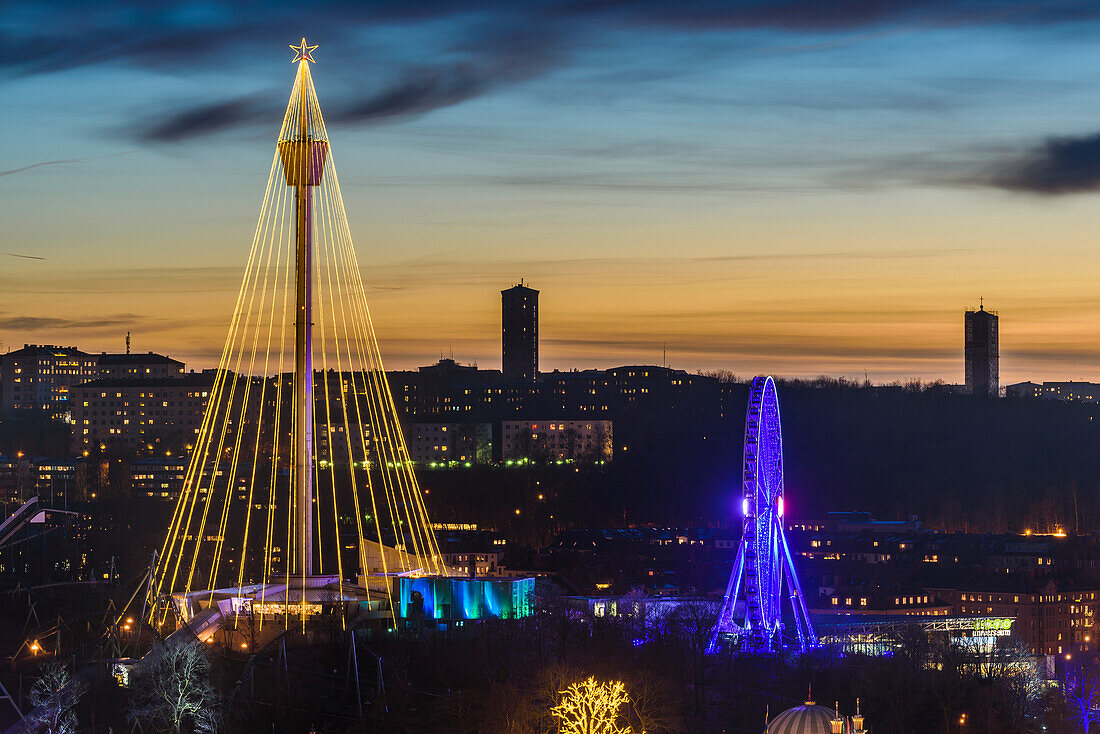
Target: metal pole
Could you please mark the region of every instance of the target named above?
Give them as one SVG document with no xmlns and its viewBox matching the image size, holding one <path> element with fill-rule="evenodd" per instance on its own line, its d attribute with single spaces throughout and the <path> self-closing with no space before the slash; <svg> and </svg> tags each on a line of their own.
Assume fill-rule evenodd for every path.
<svg viewBox="0 0 1100 734">
<path fill-rule="evenodd" d="M 296 428 L 295 469 L 298 550 L 297 573 L 305 576 L 312 575 L 313 434 L 312 328 L 311 267 L 312 263 L 311 222 L 311 182 L 313 161 L 307 114 L 307 100 L 303 82 L 299 97 L 299 134 L 300 146 L 296 164 L 301 167 L 296 188 L 296 341 L 295 364 L 296 398 L 295 422 Z"/>
</svg>

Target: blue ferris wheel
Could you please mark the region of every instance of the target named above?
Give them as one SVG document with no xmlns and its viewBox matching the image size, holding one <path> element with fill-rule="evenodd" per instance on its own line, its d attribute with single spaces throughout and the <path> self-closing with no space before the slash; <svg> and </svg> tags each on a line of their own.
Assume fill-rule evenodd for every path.
<svg viewBox="0 0 1100 734">
<path fill-rule="evenodd" d="M 782 435 L 778 399 L 773 378 L 757 376 L 752 381 L 746 415 L 742 473 L 741 511 L 743 518 L 743 535 L 708 651 L 715 652 L 730 644 L 745 652 L 774 653 L 796 644 L 799 651 L 804 652 L 818 643 L 815 635 L 783 528 L 784 501 Z M 796 637 L 789 634 L 786 622 L 790 622 Z M 790 609 L 790 616 L 784 619 L 785 606 Z M 784 589 L 790 605 L 783 604 Z"/>
</svg>

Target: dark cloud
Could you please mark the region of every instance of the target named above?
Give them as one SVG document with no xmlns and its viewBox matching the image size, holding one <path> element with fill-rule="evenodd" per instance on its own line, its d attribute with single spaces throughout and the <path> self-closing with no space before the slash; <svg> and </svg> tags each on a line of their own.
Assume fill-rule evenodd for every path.
<svg viewBox="0 0 1100 734">
<path fill-rule="evenodd" d="M 510 26 L 496 23 L 476 28 L 467 39 L 441 49 L 444 55 L 453 59 L 443 63 L 408 66 L 398 72 L 397 78 L 382 85 L 380 90 L 365 90 L 357 85 L 343 91 L 327 116 L 330 122 L 363 124 L 421 115 L 478 97 L 500 86 L 533 78 L 554 69 L 560 64 L 565 44 L 564 39 L 548 30 L 518 30 Z M 148 142 L 175 142 L 277 119 L 279 110 L 269 102 L 279 94 L 272 93 L 231 98 L 213 103 L 169 110 L 153 118 L 140 120 L 125 130 L 129 135 Z"/>
<path fill-rule="evenodd" d="M 93 4 L 72 4 L 62 0 L 18 1 L 0 33 L 0 45 L 20 51 L 0 57 L 0 66 L 16 74 L 55 72 L 95 64 L 164 69 L 208 69 L 241 66 L 313 29 L 323 29 L 322 43 L 340 58 L 345 69 L 372 69 L 329 98 L 334 121 L 365 123 L 422 114 L 475 99 L 501 87 L 533 79 L 569 61 L 563 50 L 575 43 L 597 41 L 606 29 L 736 29 L 767 28 L 819 32 L 970 23 L 1033 24 L 1100 18 L 1100 5 L 1070 0 L 846 0 L 826 3 L 785 0 L 531 0 L 518 3 L 492 0 L 328 0 L 304 6 L 289 0 L 243 0 L 199 5 L 185 0 L 106 0 Z M 254 97 L 241 96 L 203 104 L 176 100 L 126 132 L 142 141 L 179 141 L 240 127 L 254 126 L 271 112 Z M 387 32 L 396 22 L 421 35 L 381 67 L 397 69 L 390 79 L 374 77 L 379 46 L 370 42 L 371 34 Z M 905 104 L 925 105 L 927 100 L 917 95 Z M 467 39 L 456 47 L 449 42 L 454 37 Z"/>
<path fill-rule="evenodd" d="M 823 31 L 847 30 L 892 24 L 948 25 L 982 23 L 1048 23 L 1098 17 L 1100 8 L 1074 0 L 1050 0 L 1040 3 L 1033 0 L 838 0 L 834 2 L 807 2 L 803 0 L 728 0 L 722 3 L 711 0 L 576 0 L 572 2 L 548 2 L 549 11 L 572 16 L 579 15 L 616 18 L 628 23 L 703 28 L 776 28 L 792 30 Z"/>
<path fill-rule="evenodd" d="M 368 96 L 359 101 L 344 105 L 331 117 L 338 122 L 370 122 L 390 118 L 419 115 L 441 108 L 451 106 L 481 95 L 493 85 L 493 80 L 469 64 L 456 64 L 447 66 L 421 68 L 410 72 L 404 77 L 377 94 Z"/>
<path fill-rule="evenodd" d="M 120 326 L 133 323 L 142 318 L 135 315 L 122 315 L 112 318 L 84 319 L 26 316 L 14 316 L 0 317 L 0 329 L 19 331 L 30 331 L 56 329 L 91 329 Z"/>
<path fill-rule="evenodd" d="M 378 92 L 339 106 L 333 118 L 339 122 L 370 122 L 396 117 L 414 116 L 457 104 L 485 94 L 499 86 L 521 82 L 544 74 L 558 67 L 564 60 L 567 37 L 546 27 L 540 30 L 518 28 L 497 22 L 488 27 L 479 27 L 464 41 L 447 49 L 446 56 L 458 56 L 460 60 L 432 65 L 419 65 L 405 71 L 399 79 Z"/>
<path fill-rule="evenodd" d="M 1033 150 L 994 168 L 991 174 L 979 183 L 1013 191 L 1049 195 L 1080 193 L 1100 189 L 1100 133 L 1086 136 L 1049 138 Z"/>
<path fill-rule="evenodd" d="M 139 139 L 151 142 L 178 142 L 259 121 L 277 119 L 278 111 L 255 96 L 247 96 L 188 108 L 167 113 L 154 120 L 138 124 L 132 131 Z"/>
<path fill-rule="evenodd" d="M 28 73 L 42 73 L 101 63 L 208 66 L 224 64 L 230 54 L 247 55 L 259 48 L 289 41 L 304 30 L 325 29 L 326 41 L 353 39 L 359 32 L 390 23 L 427 23 L 445 19 L 485 18 L 511 23 L 515 29 L 533 28 L 560 20 L 631 26 L 714 28 L 775 28 L 812 31 L 830 31 L 903 24 L 1051 23 L 1100 17 L 1100 6 L 1076 0 L 841 0 L 817 3 L 795 0 L 526 0 L 521 3 L 493 0 L 324 0 L 307 5 L 289 0 L 237 0 L 216 4 L 197 5 L 189 0 L 104 0 L 98 3 L 73 3 L 63 0 L 21 1 L 12 2 L 0 40 L 5 48 L 18 48 L 20 52 L 0 57 L 0 66 Z"/>
</svg>

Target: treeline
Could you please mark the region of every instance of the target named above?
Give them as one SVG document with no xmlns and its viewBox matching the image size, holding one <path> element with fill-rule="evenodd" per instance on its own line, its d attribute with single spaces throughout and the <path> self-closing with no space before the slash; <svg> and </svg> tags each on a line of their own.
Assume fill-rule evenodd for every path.
<svg viewBox="0 0 1100 734">
<path fill-rule="evenodd" d="M 831 510 L 866 510 L 883 519 L 901 519 L 914 514 L 935 528 L 976 532 L 1033 531 L 1089 530 L 1100 525 L 1100 406 L 1031 399 L 989 399 L 951 393 L 938 386 L 905 385 L 874 389 L 849 385 L 810 387 L 794 384 L 779 387 L 783 412 L 788 503 L 796 517 L 816 518 Z"/>
<path fill-rule="evenodd" d="M 1100 406 L 1029 399 L 988 399 L 953 393 L 940 385 L 911 383 L 879 388 L 842 380 L 779 383 L 788 513 L 791 520 L 818 521 L 831 511 L 864 510 L 881 519 L 903 519 L 916 514 L 931 528 L 975 532 L 1087 530 L 1100 529 Z M 533 540 L 562 527 L 640 524 L 675 525 L 725 525 L 738 522 L 746 384 L 725 384 L 721 410 L 712 404 L 640 405 L 614 423 L 615 460 L 607 467 L 578 466 L 424 472 L 420 480 L 432 490 L 429 501 L 434 517 L 512 529 Z"/>
<path fill-rule="evenodd" d="M 779 382 L 784 441 L 788 517 L 795 521 L 818 521 L 829 511 L 863 510 L 883 519 L 903 519 L 916 514 L 930 527 L 974 532 L 1100 530 L 1100 405 L 1029 399 L 989 399 L 958 394 L 941 385 L 913 382 L 883 387 L 841 379 Z M 432 519 L 495 527 L 538 546 L 563 528 L 644 524 L 671 525 L 737 525 L 747 384 L 725 374 L 719 379 L 673 397 L 643 399 L 624 405 L 613 419 L 613 461 L 602 467 L 589 462 L 526 468 L 480 467 L 420 472 Z M 21 451 L 62 454 L 70 426 L 29 421 L 1 421 L 0 454 Z M 126 497 L 128 485 L 127 461 L 95 455 L 89 457 L 89 496 Z"/>
</svg>

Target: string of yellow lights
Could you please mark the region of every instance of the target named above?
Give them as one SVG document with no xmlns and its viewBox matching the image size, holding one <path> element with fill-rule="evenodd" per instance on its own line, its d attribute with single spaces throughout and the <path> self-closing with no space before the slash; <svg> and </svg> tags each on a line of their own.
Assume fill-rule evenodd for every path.
<svg viewBox="0 0 1100 734">
<path fill-rule="evenodd" d="M 218 588 L 234 588 L 238 595 L 258 583 L 257 601 L 279 600 L 287 624 L 293 614 L 306 621 L 305 591 L 312 576 L 331 578 L 338 595 L 343 597 L 353 550 L 361 573 L 368 574 L 365 543 L 376 544 L 381 573 L 446 573 L 386 378 L 321 109 L 312 80 L 308 48 L 303 46 L 232 316 L 179 497 L 162 548 L 152 589 L 155 599 L 201 591 L 208 601 Z M 295 608 L 290 595 L 291 583 L 302 589 L 301 603 Z M 302 445 L 309 447 L 307 462 L 300 462 Z M 307 274 L 303 308 L 301 273 Z M 157 605 L 163 622 L 169 606 Z M 306 357 L 302 367 L 303 332 Z"/>
</svg>

